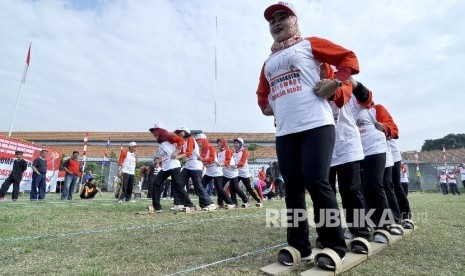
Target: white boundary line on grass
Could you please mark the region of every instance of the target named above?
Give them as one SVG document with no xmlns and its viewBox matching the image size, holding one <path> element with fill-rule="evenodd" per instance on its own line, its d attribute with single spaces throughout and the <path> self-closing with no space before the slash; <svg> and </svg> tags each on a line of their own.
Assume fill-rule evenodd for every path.
<svg viewBox="0 0 465 276">
<path fill-rule="evenodd" d="M 191 220 L 161 224 L 152 224 L 130 227 L 126 227 L 103 229 L 86 231 L 72 232 L 59 233 L 44 235 L 32 236 L 20 237 L 14 238 L 0 239 L 0 243 L 14 242 L 18 241 L 33 240 L 37 239 L 54 238 L 59 238 L 73 236 L 101 233 L 108 233 L 113 232 L 134 230 L 148 228 L 162 227 L 169 226 L 178 225 L 191 224 L 212 221 L 230 219 L 236 219 L 259 216 L 261 216 L 264 214 L 253 214 L 241 216 L 239 215 L 233 216 L 225 216 L 214 218 L 203 219 L 197 220 Z"/>
<path fill-rule="evenodd" d="M 240 259 L 246 257 L 260 253 L 274 249 L 280 247 L 286 246 L 287 244 L 288 243 L 284 243 L 282 244 L 274 245 L 269 247 L 250 252 L 248 252 L 242 255 L 225 259 L 221 260 L 211 263 L 202 265 L 195 267 L 190 268 L 170 274 L 166 275 L 168 276 L 183 275 L 189 273 L 212 266 L 217 265 L 222 263 L 235 261 Z"/>
</svg>

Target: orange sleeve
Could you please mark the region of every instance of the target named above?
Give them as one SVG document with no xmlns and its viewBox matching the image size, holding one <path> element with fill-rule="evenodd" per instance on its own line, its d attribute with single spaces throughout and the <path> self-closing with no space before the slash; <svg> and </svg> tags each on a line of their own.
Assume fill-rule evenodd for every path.
<svg viewBox="0 0 465 276">
<path fill-rule="evenodd" d="M 376 110 L 376 120 L 384 125 L 385 132 L 387 138 L 398 139 L 398 129 L 393 119 L 385 107 L 379 104 L 377 104 L 373 106 Z"/>
<path fill-rule="evenodd" d="M 205 159 L 203 159 L 204 162 L 213 163 L 215 159 L 216 153 L 215 149 L 213 145 L 210 145 L 209 148 L 209 157 Z"/>
<path fill-rule="evenodd" d="M 268 96 L 270 92 L 270 88 L 269 83 L 265 76 L 264 71 L 264 66 L 266 65 L 263 65 L 261 71 L 259 80 L 259 84 L 256 92 L 258 100 L 258 104 L 262 111 L 265 109 L 268 103 Z"/>
<path fill-rule="evenodd" d="M 342 87 L 336 90 L 333 101 L 335 101 L 334 102 L 338 108 L 342 108 L 348 101 L 352 95 L 352 90 L 353 88 L 351 82 L 347 80 L 347 81 L 344 82 Z"/>
<path fill-rule="evenodd" d="M 120 155 L 118 162 L 118 165 L 121 166 L 122 166 L 123 163 L 127 155 L 127 150 L 123 151 Z"/>
<path fill-rule="evenodd" d="M 328 40 L 322 38 L 316 37 L 306 38 L 310 41 L 312 52 L 316 60 L 333 65 L 338 69 L 341 68 L 346 67 L 351 69 L 351 74 L 355 74 L 359 73 L 359 67 L 358 60 L 356 56 L 353 52 L 338 45 Z"/>
<path fill-rule="evenodd" d="M 187 140 L 187 145 L 185 155 L 186 153 L 186 157 L 190 158 L 192 156 L 192 152 L 194 151 L 195 146 L 194 139 L 193 137 L 189 137 Z"/>
<path fill-rule="evenodd" d="M 240 168 L 244 166 L 246 162 L 248 157 L 248 153 L 247 150 L 243 149 L 242 150 L 242 155 L 240 160 L 238 164 L 235 165 L 239 168 Z"/>
<path fill-rule="evenodd" d="M 168 139 L 170 143 L 175 144 L 177 149 L 181 149 L 184 143 L 184 139 L 180 137 L 175 134 L 171 134 L 173 135 L 170 135 L 169 139 Z"/>
</svg>

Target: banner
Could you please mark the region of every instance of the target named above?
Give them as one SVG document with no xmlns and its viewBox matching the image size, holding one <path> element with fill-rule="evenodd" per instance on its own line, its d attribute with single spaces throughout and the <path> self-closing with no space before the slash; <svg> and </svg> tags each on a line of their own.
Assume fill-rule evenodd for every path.
<svg viewBox="0 0 465 276">
<path fill-rule="evenodd" d="M 23 158 L 27 161 L 28 165 L 27 169 L 23 174 L 22 180 L 20 184 L 20 191 L 30 191 L 32 178 L 32 162 L 40 156 L 40 151 L 44 149 L 48 150 L 48 154 L 45 160 L 47 161 L 46 185 L 47 184 L 46 192 L 55 192 L 56 188 L 57 179 L 61 162 L 62 154 L 61 152 L 47 147 L 34 144 L 29 142 L 6 137 L 7 136 L 0 135 L 0 184 L 4 182 L 11 172 L 15 158 L 15 151 L 18 150 L 23 151 Z M 12 184 L 8 191 L 8 192 L 12 192 Z"/>
</svg>

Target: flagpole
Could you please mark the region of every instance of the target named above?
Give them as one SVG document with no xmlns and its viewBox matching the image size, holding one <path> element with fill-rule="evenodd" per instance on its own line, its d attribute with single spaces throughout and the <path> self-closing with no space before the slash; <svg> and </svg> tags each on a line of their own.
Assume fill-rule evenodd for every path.
<svg viewBox="0 0 465 276">
<path fill-rule="evenodd" d="M 214 132 L 216 132 L 217 126 L 217 105 L 216 101 L 217 87 L 217 16 L 215 16 L 215 61 L 214 59 L 215 65 L 215 73 L 214 92 Z"/>
<path fill-rule="evenodd" d="M 20 83 L 20 84 L 17 97 L 15 106 L 12 118 L 10 125 L 8 136 L 9 137 L 11 137 L 11 135 L 15 119 L 17 110 L 18 107 L 21 94 L 21 90 L 23 82 L 22 80 Z"/>
<path fill-rule="evenodd" d="M 18 107 L 21 94 L 21 90 L 23 83 L 25 83 L 28 69 L 30 62 L 30 53 L 32 42 L 31 42 L 28 49 L 28 53 L 27 55 L 26 62 L 22 79 L 21 80 L 19 88 L 15 106 L 11 123 L 10 122 L 10 127 L 8 135 L 8 137 L 11 137 L 11 135 L 15 119 L 17 110 Z"/>
</svg>

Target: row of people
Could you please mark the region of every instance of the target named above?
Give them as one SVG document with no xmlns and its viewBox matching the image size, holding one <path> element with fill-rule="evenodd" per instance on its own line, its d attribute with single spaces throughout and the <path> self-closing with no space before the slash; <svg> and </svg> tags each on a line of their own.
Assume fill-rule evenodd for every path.
<svg viewBox="0 0 465 276">
<path fill-rule="evenodd" d="M 440 185 L 443 195 L 447 195 L 449 194 L 448 187 L 449 187 L 452 194 L 455 195 L 455 194 L 460 195 L 460 192 L 457 185 L 457 176 L 453 171 L 449 170 L 446 175 L 446 170 L 441 170 L 441 174 L 438 177 L 438 181 Z"/>
<path fill-rule="evenodd" d="M 226 139 L 217 139 L 218 149 L 217 153 L 215 147 L 211 145 L 205 134 L 201 133 L 194 138 L 189 129 L 183 126 L 171 133 L 161 124 L 155 124 L 153 128 L 149 129 L 158 143 L 157 157 L 161 160 L 161 166 L 156 172 L 152 171 L 148 173 L 150 179 L 149 194 L 152 199 L 152 204 L 156 212 L 161 212 L 161 206 L 160 199 L 163 192 L 163 183 L 171 176 L 171 195 L 177 208 L 195 207 L 187 194 L 186 188 L 190 180 L 199 199 L 199 206 L 205 210 L 215 209 L 217 206 L 238 205 L 238 195 L 244 205 L 250 205 L 248 198 L 239 187 L 239 181 L 243 184 L 249 194 L 256 200 L 257 204 L 261 205 L 261 199 L 252 185 L 250 172 L 247 159 L 248 153 L 244 146 L 244 140 L 239 137 L 234 140 L 234 152 L 230 149 Z M 131 142 L 127 151 L 123 151 L 119 159 L 119 171 L 121 175 L 121 184 L 118 198 L 120 202 L 131 200 L 135 167 L 137 161 L 135 152 L 137 147 L 137 143 Z M 216 206 L 204 187 L 212 180 L 219 198 Z M 228 182 L 229 184 L 230 195 L 223 189 Z M 205 173 L 202 177 L 202 171 L 205 166 Z M 184 160 L 182 168 L 180 160 Z"/>
<path fill-rule="evenodd" d="M 401 234 L 401 229 L 390 226 L 409 217 L 411 213 L 407 198 L 400 185 L 400 155 L 395 144 L 399 132 L 385 107 L 373 103 L 372 94 L 365 86 L 350 76 L 359 73 L 358 59 L 354 53 L 328 40 L 316 37 L 303 38 L 300 34 L 296 12 L 290 3 L 280 2 L 269 7 L 263 12 L 274 41 L 271 47 L 271 54 L 262 66 L 257 93 L 259 107 L 265 116 L 274 116 L 276 131 L 276 148 L 279 165 L 285 184 L 285 203 L 290 215 L 306 209 L 305 190 L 309 191 L 314 207 L 314 217 L 320 246 L 334 250 L 343 261 L 347 249 L 341 224 L 333 226 L 327 216 L 340 220 L 335 193 L 335 173 L 338 179 L 343 208 L 347 212 L 346 220 L 350 224 L 349 231 L 353 236 L 371 239 L 370 229 L 364 221 L 355 221 L 355 214 L 363 210 L 374 210 L 371 220 L 376 228 L 385 229 L 394 234 Z M 303 260 L 309 261 L 313 259 L 309 236 L 308 221 L 291 215 L 287 225 L 287 243 L 300 252 Z M 325 269 L 335 270 L 335 261 L 328 256 L 321 255 L 314 263 Z M 292 265 L 292 255 L 280 250 L 279 261 L 286 265 Z M 358 253 L 368 253 L 366 248 L 353 246 L 353 250 Z M 373 238 L 379 242 L 387 242 L 385 237 L 378 235 Z M 393 220 L 385 220 L 386 211 L 394 216 Z M 333 65 L 337 71 L 333 72 Z"/>
</svg>

